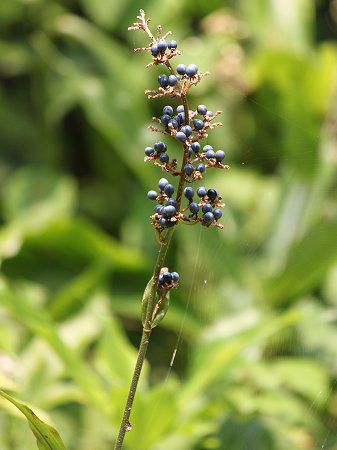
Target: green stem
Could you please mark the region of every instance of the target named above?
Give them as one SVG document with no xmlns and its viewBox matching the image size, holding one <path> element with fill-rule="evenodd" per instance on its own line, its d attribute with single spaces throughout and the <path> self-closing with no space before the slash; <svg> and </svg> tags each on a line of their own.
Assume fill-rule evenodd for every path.
<svg viewBox="0 0 337 450">
<path fill-rule="evenodd" d="M 150 296 L 147 307 L 146 314 L 145 325 L 143 329 L 135 367 L 130 386 L 117 438 L 115 445 L 114 450 L 121 450 L 122 448 L 126 432 L 130 430 L 131 426 L 129 421 L 138 384 L 145 358 L 152 330 L 151 325 L 155 297 L 158 286 L 158 281 L 161 270 L 165 263 L 166 256 L 170 243 L 173 234 L 174 228 L 168 230 L 164 243 L 161 244 L 153 275 L 153 281 Z M 183 147 L 183 159 L 181 169 L 181 173 L 178 186 L 176 199 L 177 203 L 177 210 L 180 210 L 181 203 L 185 181 L 184 168 L 188 158 L 188 147 L 184 142 Z M 182 93 L 181 98 L 184 106 L 185 120 L 185 124 L 189 124 L 189 108 L 186 95 Z M 172 74 L 174 72 L 168 61 L 167 66 Z"/>
</svg>

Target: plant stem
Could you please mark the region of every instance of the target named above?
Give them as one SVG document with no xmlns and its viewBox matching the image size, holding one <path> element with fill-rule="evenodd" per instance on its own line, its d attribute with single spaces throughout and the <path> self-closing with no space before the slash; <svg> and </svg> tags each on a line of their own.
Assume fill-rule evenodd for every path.
<svg viewBox="0 0 337 450">
<path fill-rule="evenodd" d="M 158 256 L 154 270 L 153 279 L 150 296 L 147 307 L 146 314 L 145 325 L 143 329 L 135 367 L 130 386 L 117 438 L 115 445 L 114 450 L 121 450 L 123 445 L 124 438 L 127 431 L 131 430 L 131 425 L 129 421 L 138 384 L 145 358 L 150 338 L 152 331 L 151 324 L 154 305 L 154 301 L 158 287 L 158 281 L 161 269 L 164 265 L 166 256 L 170 243 L 173 234 L 174 228 L 170 228 L 166 234 L 165 242 L 161 243 Z M 178 186 L 176 199 L 177 203 L 177 210 L 180 210 L 181 203 L 185 180 L 184 167 L 187 162 L 188 156 L 188 147 L 184 142 L 183 147 L 183 159 L 181 169 L 181 173 Z M 189 108 L 186 95 L 182 94 L 181 96 L 184 107 L 185 119 L 185 124 L 189 124 Z M 174 72 L 168 61 L 167 66 L 172 74 Z"/>
</svg>

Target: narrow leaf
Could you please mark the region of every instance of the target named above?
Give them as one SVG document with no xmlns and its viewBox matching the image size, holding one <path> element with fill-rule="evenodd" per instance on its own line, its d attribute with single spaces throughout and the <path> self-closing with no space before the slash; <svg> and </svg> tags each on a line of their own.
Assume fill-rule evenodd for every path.
<svg viewBox="0 0 337 450">
<path fill-rule="evenodd" d="M 32 431 L 36 438 L 38 447 L 41 450 L 66 450 L 66 449 L 59 434 L 56 429 L 45 423 L 38 418 L 32 410 L 22 403 L 19 402 L 12 397 L 8 394 L 0 390 L 0 396 L 2 397 L 14 405 L 26 418 Z"/>
</svg>

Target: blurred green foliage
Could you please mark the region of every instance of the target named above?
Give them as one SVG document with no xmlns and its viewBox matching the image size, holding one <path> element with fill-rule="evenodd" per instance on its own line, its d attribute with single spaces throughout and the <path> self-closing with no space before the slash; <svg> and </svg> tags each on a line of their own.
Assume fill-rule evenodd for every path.
<svg viewBox="0 0 337 450">
<path fill-rule="evenodd" d="M 336 2 L 293 0 L 218 1 L 184 0 L 167 4 L 152 0 L 4 0 L 0 1 L 0 160 L 1 212 L 0 245 L 0 385 L 58 429 L 68 450 L 111 449 L 134 364 L 140 332 L 140 300 L 156 256 L 157 246 L 148 218 L 152 210 L 144 192 L 155 186 L 159 171 L 143 163 L 143 148 L 156 138 L 145 129 L 152 116 L 159 113 L 164 103 L 147 101 L 142 91 L 153 86 L 158 72 L 145 70 L 146 56 L 132 54 L 132 48 L 142 44 L 142 36 L 125 31 L 141 7 L 166 29 L 172 29 L 183 53 L 180 62 L 196 62 L 201 69 L 213 74 L 191 93 L 191 107 L 203 102 L 212 110 L 223 109 L 223 128 L 213 132 L 211 143 L 226 150 L 231 171 L 208 175 L 207 182 L 218 187 L 226 204 L 223 232 L 187 227 L 177 229 L 167 264 L 182 274 L 181 288 L 172 295 L 170 311 L 153 337 L 132 418 L 133 431 L 127 435 L 126 450 L 258 450 L 337 449 L 337 192 L 336 23 Z M 36 449 L 36 444 L 24 419 L 4 401 L 0 405 L 0 449 Z M 178 350 L 172 370 L 169 362 L 178 341 Z"/>
</svg>

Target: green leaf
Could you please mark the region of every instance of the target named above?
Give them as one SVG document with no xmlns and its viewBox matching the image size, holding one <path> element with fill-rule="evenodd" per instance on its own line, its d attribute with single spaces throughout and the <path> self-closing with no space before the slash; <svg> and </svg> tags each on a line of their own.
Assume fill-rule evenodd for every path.
<svg viewBox="0 0 337 450">
<path fill-rule="evenodd" d="M 27 419 L 30 427 L 36 438 L 38 447 L 41 450 L 64 450 L 66 449 L 59 434 L 56 429 L 45 423 L 38 418 L 32 410 L 22 403 L 16 400 L 5 392 L 0 390 L 0 396 L 1 396 L 8 401 L 13 404 L 16 408 L 20 410 Z"/>
<path fill-rule="evenodd" d="M 317 285 L 337 258 L 337 248 L 336 244 L 337 226 L 337 222 L 330 222 L 320 223 L 315 226 L 306 234 L 302 240 L 292 247 L 289 254 L 288 260 L 282 272 L 267 281 L 264 287 L 265 295 L 267 299 L 275 304 L 283 304 L 295 297 L 306 293 L 317 286 Z"/>
</svg>

